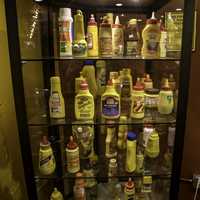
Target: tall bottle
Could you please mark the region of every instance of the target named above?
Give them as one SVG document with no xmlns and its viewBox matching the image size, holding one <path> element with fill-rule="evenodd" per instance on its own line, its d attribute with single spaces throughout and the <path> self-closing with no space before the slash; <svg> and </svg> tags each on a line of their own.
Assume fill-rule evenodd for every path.
<svg viewBox="0 0 200 200">
<path fill-rule="evenodd" d="M 54 188 L 54 190 L 51 195 L 50 200 L 64 200 L 62 193 L 60 191 L 59 192 L 57 188 Z"/>
<path fill-rule="evenodd" d="M 106 85 L 106 62 L 103 60 L 99 60 L 97 61 L 96 62 L 96 75 L 97 89 L 97 93 L 98 95 L 102 95 L 104 93 Z"/>
<path fill-rule="evenodd" d="M 94 116 L 94 99 L 92 95 L 89 91 L 87 82 L 85 81 L 81 83 L 79 92 L 78 93 L 75 98 L 75 116 L 77 120 L 93 120 Z"/>
<path fill-rule="evenodd" d="M 124 52 L 124 36 L 123 27 L 121 23 L 120 25 L 119 17 L 117 16 L 116 15 L 115 24 L 112 25 L 112 42 L 113 52 L 113 56 L 123 56 Z"/>
<path fill-rule="evenodd" d="M 74 200 L 86 200 L 86 197 L 85 184 L 82 173 L 80 173 L 80 172 L 76 174 L 75 184 L 73 189 L 74 195 Z"/>
<path fill-rule="evenodd" d="M 173 95 L 173 91 L 171 89 L 169 85 L 168 79 L 166 79 L 164 84 L 161 90 L 160 90 L 158 102 L 158 110 L 160 114 L 171 114 L 173 110 L 174 104 Z"/>
<path fill-rule="evenodd" d="M 170 57 L 178 57 L 180 56 L 181 48 L 181 43 L 182 39 L 181 34 L 179 30 L 172 17 L 171 11 L 170 13 L 169 11 L 167 18 L 167 22 L 166 26 L 167 30 L 167 56 Z"/>
<path fill-rule="evenodd" d="M 140 54 L 140 47 L 141 49 L 140 41 L 141 39 L 137 23 L 137 19 L 132 19 L 128 21 L 127 29 L 125 31 L 125 51 L 127 56 L 139 56 Z"/>
<path fill-rule="evenodd" d="M 130 114 L 131 100 L 132 90 L 133 80 L 132 82 L 131 69 L 129 68 L 125 68 L 121 71 L 120 75 L 121 89 L 121 114 L 124 115 L 129 116 Z"/>
<path fill-rule="evenodd" d="M 126 200 L 135 200 L 135 188 L 134 183 L 131 178 L 129 178 L 127 183 L 125 183 L 124 191 L 125 199 Z"/>
<path fill-rule="evenodd" d="M 84 17 L 81 10 L 77 10 L 77 14 L 74 17 L 74 33 L 73 50 L 73 55 L 79 57 L 86 57 L 87 55 L 87 43 L 85 39 L 84 21 Z"/>
<path fill-rule="evenodd" d="M 90 60 L 88 60 L 84 62 L 84 65 L 82 71 L 83 76 L 85 77 L 89 87 L 89 90 L 93 96 L 95 98 L 97 94 L 97 87 L 95 75 L 95 71 L 94 62 Z"/>
<path fill-rule="evenodd" d="M 59 24 L 59 35 L 60 41 L 59 39 L 60 45 L 60 56 L 72 56 L 72 28 L 73 18 L 71 16 L 71 8 L 60 8 L 59 13 L 59 20 L 58 18 Z"/>
<path fill-rule="evenodd" d="M 116 119 L 120 117 L 120 97 L 118 93 L 116 91 L 112 83 L 113 82 L 109 80 L 105 91 L 101 97 L 101 109 L 102 117 L 106 119 Z"/>
<path fill-rule="evenodd" d="M 144 118 L 144 87 L 141 83 L 139 78 L 133 88 L 132 98 L 131 115 L 132 118 L 136 118 L 139 119 Z"/>
<path fill-rule="evenodd" d="M 91 14 L 91 16 L 88 22 L 87 31 L 87 38 L 88 52 L 88 56 L 95 57 L 99 55 L 99 51 L 98 36 L 98 32 L 97 21 L 96 23 L 95 18 L 93 14 Z"/>
<path fill-rule="evenodd" d="M 39 157 L 39 170 L 41 174 L 45 175 L 49 175 L 53 173 L 54 173 L 56 166 L 55 158 L 52 150 L 51 145 L 47 138 L 47 136 L 43 136 L 42 140 L 40 144 Z"/>
<path fill-rule="evenodd" d="M 113 52 L 112 45 L 112 29 L 111 24 L 108 23 L 108 20 L 106 16 L 103 19 L 102 23 L 100 24 L 99 33 L 99 41 L 100 47 L 99 45 L 100 55 L 103 57 L 108 57 L 112 56 Z"/>
<path fill-rule="evenodd" d="M 58 76 L 54 76 L 50 78 L 51 85 L 51 89 L 49 101 L 50 117 L 51 118 L 64 118 L 65 116 L 65 104 L 64 99 L 62 94 L 61 89 L 60 77 Z"/>
<path fill-rule="evenodd" d="M 148 19 L 145 28 L 143 29 L 142 36 L 143 41 L 142 52 L 142 57 L 145 58 L 159 58 L 160 56 L 160 37 L 161 33 L 159 21 L 155 18 L 155 14 L 153 11 L 151 19 Z"/>
<path fill-rule="evenodd" d="M 127 139 L 127 144 L 126 161 L 126 171 L 130 173 L 134 172 L 136 169 L 136 143 L 137 135 L 133 132 L 128 132 Z"/>
<path fill-rule="evenodd" d="M 74 140 L 73 136 L 70 136 L 70 139 L 68 144 L 67 145 L 66 150 L 67 166 L 67 171 L 70 173 L 75 173 L 79 171 L 80 169 L 80 163 L 79 152 L 79 148 L 77 144 Z"/>
</svg>

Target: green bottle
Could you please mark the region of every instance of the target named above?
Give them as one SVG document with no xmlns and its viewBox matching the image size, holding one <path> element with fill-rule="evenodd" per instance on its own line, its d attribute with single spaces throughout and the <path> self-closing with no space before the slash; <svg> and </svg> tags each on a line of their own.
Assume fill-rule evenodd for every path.
<svg viewBox="0 0 200 200">
<path fill-rule="evenodd" d="M 86 57 L 87 55 L 87 43 L 85 39 L 84 21 L 84 17 L 81 10 L 77 10 L 77 14 L 74 17 L 74 33 L 73 50 L 73 55 L 79 57 Z"/>
</svg>

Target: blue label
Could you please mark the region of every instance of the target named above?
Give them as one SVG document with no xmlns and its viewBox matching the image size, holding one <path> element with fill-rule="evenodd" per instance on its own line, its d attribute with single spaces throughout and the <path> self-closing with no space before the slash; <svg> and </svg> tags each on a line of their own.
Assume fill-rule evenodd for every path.
<svg viewBox="0 0 200 200">
<path fill-rule="evenodd" d="M 119 107 L 119 100 L 114 98 L 115 97 L 107 97 L 109 98 L 104 98 L 106 99 L 102 100 L 102 111 L 103 115 L 110 117 L 114 117 L 119 115 L 120 114 Z"/>
</svg>

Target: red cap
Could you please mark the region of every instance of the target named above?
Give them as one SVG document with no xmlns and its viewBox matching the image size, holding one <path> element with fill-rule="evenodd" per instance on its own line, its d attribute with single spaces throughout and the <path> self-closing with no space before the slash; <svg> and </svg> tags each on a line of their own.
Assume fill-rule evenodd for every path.
<svg viewBox="0 0 200 200">
<path fill-rule="evenodd" d="M 67 148 L 70 149 L 75 149 L 77 146 L 76 142 L 74 140 L 73 136 L 70 136 L 69 141 L 68 145 L 67 143 Z"/>
<path fill-rule="evenodd" d="M 135 85 L 136 86 L 133 86 L 134 91 L 135 90 L 139 90 L 137 91 L 142 90 L 144 90 L 144 86 L 141 82 L 137 80 L 137 81 Z"/>
<path fill-rule="evenodd" d="M 146 74 L 146 77 L 144 81 L 147 82 L 152 82 L 152 79 L 151 79 L 149 74 Z"/>
<path fill-rule="evenodd" d="M 156 19 L 148 19 L 147 22 L 147 24 L 157 24 L 158 22 L 158 20 Z"/>
<path fill-rule="evenodd" d="M 129 178 L 127 184 L 126 182 L 125 187 L 129 189 L 133 189 L 134 187 L 134 183 L 131 178 Z"/>
<path fill-rule="evenodd" d="M 92 13 L 88 22 L 88 25 L 95 25 L 93 26 L 97 25 L 96 20 L 95 22 L 95 18 L 93 14 Z"/>
<path fill-rule="evenodd" d="M 80 89 L 83 90 L 87 90 L 88 89 L 88 85 L 86 81 L 82 81 L 80 85 Z"/>
<path fill-rule="evenodd" d="M 41 144 L 44 145 L 49 145 L 48 137 L 46 136 L 42 136 L 42 139 Z"/>
</svg>

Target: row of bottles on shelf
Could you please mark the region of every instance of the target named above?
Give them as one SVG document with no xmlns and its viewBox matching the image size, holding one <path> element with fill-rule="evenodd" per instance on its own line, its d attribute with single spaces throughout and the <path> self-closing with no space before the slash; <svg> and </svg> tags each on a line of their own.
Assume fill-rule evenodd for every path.
<svg viewBox="0 0 200 200">
<path fill-rule="evenodd" d="M 181 39 L 178 33 L 178 29 L 170 13 L 168 15 L 169 24 L 166 30 L 161 20 L 156 19 L 154 12 L 151 18 L 147 20 L 147 22 L 141 34 L 137 23 L 137 19 L 130 19 L 126 25 L 121 25 L 118 15 L 115 19 L 115 23 L 113 23 L 113 13 L 108 13 L 103 19 L 98 28 L 98 26 L 92 13 L 87 25 L 87 36 L 85 35 L 84 24 L 84 17 L 82 11 L 78 10 L 76 15 L 74 17 L 74 23 L 72 17 L 70 8 L 60 8 L 59 17 L 60 52 L 60 56 L 70 56 L 87 57 L 85 56 L 94 57 L 100 56 L 104 57 L 121 56 L 125 55 L 130 56 L 141 56 L 144 58 L 150 58 L 157 59 L 155 58 L 174 56 L 181 50 Z M 72 31 L 74 36 L 72 38 Z"/>
<path fill-rule="evenodd" d="M 80 77 L 75 79 L 75 94 L 76 92 L 75 101 L 75 116 L 77 120 L 93 120 L 94 118 L 95 105 L 94 101 L 97 96 L 101 96 L 101 116 L 105 119 L 119 119 L 120 115 L 124 115 L 136 119 L 142 119 L 145 115 L 145 110 L 157 110 L 161 114 L 166 115 L 170 114 L 174 111 L 176 111 L 176 97 L 177 99 L 176 83 L 172 73 L 168 78 L 163 78 L 161 82 L 161 90 L 154 88 L 154 84 L 149 74 L 146 74 L 140 78 L 138 77 L 136 82 L 133 87 L 133 79 L 130 68 L 124 68 L 119 72 L 110 72 L 110 76 L 106 86 L 106 80 L 105 61 L 97 61 L 96 65 L 97 69 L 96 78 L 95 80 L 95 68 L 92 61 L 86 61 L 82 71 L 80 73 Z M 51 78 L 51 91 L 49 103 L 50 113 L 51 118 L 65 118 L 65 102 L 61 90 L 60 76 L 55 76 Z"/>
<path fill-rule="evenodd" d="M 140 174 L 144 172 L 145 168 L 150 168 L 147 170 L 151 170 L 150 167 L 145 165 L 144 161 L 147 159 L 153 160 L 159 156 L 160 152 L 160 137 L 158 131 L 150 124 L 144 126 L 141 140 L 139 137 L 139 134 L 128 130 L 128 125 L 118 125 L 118 132 L 116 126 L 110 125 L 106 126 L 106 132 L 105 143 L 101 145 L 106 146 L 104 151 L 105 157 L 109 162 L 107 167 L 105 163 L 104 169 L 108 168 L 108 177 L 113 177 L 117 176 L 117 170 L 124 172 L 131 173 L 135 173 Z M 95 176 L 98 172 L 97 168 L 98 158 L 94 151 L 94 127 L 87 125 L 78 125 L 72 128 L 73 136 L 70 136 L 69 141 L 66 146 L 65 153 L 66 151 L 66 172 L 73 174 L 79 172 L 83 168 L 80 161 L 85 161 L 87 165 L 87 168 L 83 170 L 86 177 Z M 55 157 L 51 145 L 46 136 L 43 136 L 42 140 L 40 144 L 39 163 L 39 170 L 42 175 L 50 175 L 55 172 L 56 166 Z M 168 158 L 169 158 L 172 152 L 174 143 L 175 131 L 175 126 L 168 126 L 168 149 L 165 156 L 166 160 L 166 166 L 170 166 Z M 87 170 L 93 170 L 88 176 Z M 116 164 L 119 163 L 119 166 Z"/>
<path fill-rule="evenodd" d="M 142 179 L 138 181 L 138 180 L 134 182 L 130 176 L 128 179 L 128 181 L 122 184 L 120 183 L 116 183 L 115 181 L 111 180 L 106 189 L 110 194 L 103 193 L 103 197 L 104 199 L 123 200 L 135 200 L 137 195 L 137 199 L 142 199 L 149 195 L 152 191 L 152 176 L 150 175 L 144 175 Z M 73 189 L 73 194 L 74 198 L 72 199 L 76 200 L 97 199 L 97 195 L 101 190 L 105 192 L 105 188 L 101 187 L 99 192 L 97 192 L 97 182 L 96 182 L 88 187 L 85 181 L 84 181 L 82 173 L 78 172 L 76 175 L 75 183 Z M 64 200 L 64 198 L 61 192 L 56 188 L 55 187 L 50 197 L 50 200 Z M 91 188 L 91 192 L 89 192 L 88 193 L 88 189 L 90 190 Z"/>
</svg>

